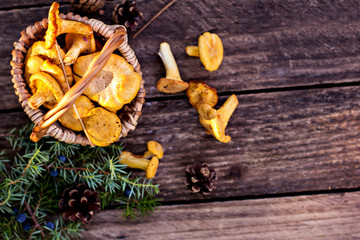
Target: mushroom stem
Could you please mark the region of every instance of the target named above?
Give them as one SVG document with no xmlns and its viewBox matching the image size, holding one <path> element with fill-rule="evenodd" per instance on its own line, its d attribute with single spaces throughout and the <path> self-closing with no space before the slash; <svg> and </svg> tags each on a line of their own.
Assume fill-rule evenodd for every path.
<svg viewBox="0 0 360 240">
<path fill-rule="evenodd" d="M 119 163 L 124 164 L 131 168 L 141 169 L 142 170 L 146 170 L 150 161 L 149 159 L 138 157 L 134 156 L 132 153 L 125 151 L 123 151 L 121 155 L 121 157 Z"/>
<path fill-rule="evenodd" d="M 81 22 L 66 20 L 61 19 L 61 26 L 59 30 L 57 35 L 59 35 L 65 33 L 74 33 L 78 34 L 87 35 L 93 34 L 93 32 L 90 26 Z M 59 17 L 58 17 L 59 19 L 61 18 Z"/>
<path fill-rule="evenodd" d="M 76 60 L 77 58 L 83 50 L 83 49 L 78 43 L 74 43 L 66 54 L 66 56 L 64 58 L 64 63 L 68 64 L 72 64 L 72 60 L 74 59 Z"/>
<path fill-rule="evenodd" d="M 166 73 L 166 78 L 161 78 L 157 83 L 156 88 L 160 91 L 166 93 L 177 93 L 186 90 L 188 87 L 188 83 L 183 81 L 182 80 L 174 57 L 172 53 L 169 44 L 166 42 L 164 42 L 160 44 L 160 49 L 158 53 L 158 54 L 161 58 L 165 67 Z"/>
<path fill-rule="evenodd" d="M 33 109 L 37 109 L 43 104 L 47 101 L 48 95 L 46 92 L 43 92 L 37 91 L 29 98 L 28 103 L 29 107 Z"/>
<path fill-rule="evenodd" d="M 135 155 L 130 152 L 126 151 L 122 151 L 121 155 L 119 158 L 119 162 L 120 164 L 124 164 L 131 168 L 140 169 L 145 171 L 146 172 L 146 176 L 149 180 L 150 179 L 154 177 L 158 166 L 159 161 L 157 157 L 153 156 L 151 160 L 140 157 L 136 157 Z"/>
<path fill-rule="evenodd" d="M 169 44 L 166 42 L 164 42 L 160 44 L 160 49 L 158 53 L 162 60 L 166 71 L 166 78 L 168 79 L 172 79 L 180 81 L 182 81 L 175 59 L 172 53 Z"/>
<path fill-rule="evenodd" d="M 221 119 L 221 121 L 225 123 L 225 128 L 227 125 L 229 120 L 236 108 L 239 103 L 237 98 L 236 95 L 232 94 L 225 102 L 220 109 L 216 110 L 219 115 Z"/>
<path fill-rule="evenodd" d="M 186 46 L 186 49 L 185 49 L 188 56 L 196 57 L 200 57 L 199 49 L 198 46 Z"/>
<path fill-rule="evenodd" d="M 65 41 L 65 46 L 68 50 L 64 58 L 64 64 L 69 65 L 73 64 L 81 53 L 91 53 L 95 52 L 96 48 L 95 40 L 93 34 L 87 35 L 76 34 L 72 33 L 68 33 L 66 36 Z"/>
</svg>

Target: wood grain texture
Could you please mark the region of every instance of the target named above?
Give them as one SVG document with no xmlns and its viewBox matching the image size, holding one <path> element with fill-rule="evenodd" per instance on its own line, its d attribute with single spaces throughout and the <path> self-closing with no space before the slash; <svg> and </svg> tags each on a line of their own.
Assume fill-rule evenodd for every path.
<svg viewBox="0 0 360 240">
<path fill-rule="evenodd" d="M 157 54 L 159 44 L 163 41 L 169 42 L 178 64 L 182 77 L 185 81 L 194 80 L 205 80 L 220 92 L 278 88 L 329 83 L 358 82 L 360 78 L 360 52 L 358 41 L 360 37 L 360 21 L 358 13 L 359 7 L 357 1 L 314 1 L 310 3 L 301 0 L 241 1 L 235 0 L 223 1 L 203 0 L 201 1 L 178 1 L 165 12 L 134 40 L 129 40 L 139 59 L 146 81 L 147 97 L 171 96 L 157 91 L 155 87 L 157 80 L 165 75 L 163 64 Z M 4 64 L 0 65 L 0 88 L 3 93 L 0 98 L 3 103 L 0 109 L 10 109 L 19 107 L 10 82 L 10 53 L 12 49 L 12 43 L 18 39 L 22 29 L 47 16 L 48 7 L 27 8 L 8 11 L 0 11 L 0 17 L 3 21 L 0 30 L 3 34 L 0 37 L 1 44 L 0 51 Z M 205 31 L 216 32 L 223 40 L 225 55 L 224 60 L 219 70 L 211 73 L 205 70 L 198 59 L 186 56 L 184 49 L 186 45 L 196 45 L 198 36 Z M 145 14 L 142 26 L 168 2 L 164 0 L 144 1 L 138 1 L 138 8 Z M 120 1 L 108 1 L 105 7 L 105 14 L 98 18 L 109 24 L 113 24 L 111 17 L 114 6 Z M 74 9 L 68 4 L 62 4 L 61 13 Z"/>
<path fill-rule="evenodd" d="M 120 211 L 114 210 L 103 211 L 93 217 L 94 221 L 87 226 L 83 236 L 86 240 L 109 239 L 149 240 L 168 239 L 210 239 L 233 240 L 250 239 L 254 240 L 265 239 L 310 239 L 323 240 L 340 239 L 347 240 L 360 238 L 360 207 L 359 202 L 360 192 L 351 193 L 307 196 L 277 198 L 267 199 L 221 202 L 167 206 L 162 206 L 151 216 L 137 222 L 125 221 L 119 218 Z"/>
<path fill-rule="evenodd" d="M 235 197 L 299 192 L 360 187 L 360 87 L 336 88 L 255 94 L 238 96 L 240 103 L 230 120 L 226 133 L 232 137 L 232 141 L 226 144 L 218 142 L 214 137 L 205 134 L 205 130 L 198 121 L 198 115 L 186 100 L 176 100 L 145 103 L 143 114 L 135 131 L 131 132 L 124 140 L 125 150 L 141 155 L 146 149 L 146 141 L 155 140 L 163 144 L 166 153 L 161 161 L 154 183 L 160 184 L 161 196 L 166 201 L 173 201 Z M 185 167 L 196 161 L 206 162 L 218 172 L 218 189 L 208 196 L 194 194 L 184 187 Z M 0 133 L 17 124 L 22 125 L 24 114 L 13 113 L 10 115 L 1 113 Z M 218 108 L 226 98 L 220 97 Z M 141 171 L 137 175 L 144 175 Z"/>
<path fill-rule="evenodd" d="M 0 11 L 12 9 L 17 8 L 26 8 L 37 7 L 43 5 L 51 5 L 53 1 L 51 0 L 35 0 L 37 1 L 31 0 L 32 1 L 26 0 L 13 0 L 11 1 L 1 1 L 0 6 Z M 65 4 L 66 2 L 69 3 L 69 0 L 55 0 L 60 4 Z"/>
<path fill-rule="evenodd" d="M 140 154 L 146 150 L 146 141 L 151 140 L 162 142 L 165 153 L 153 183 L 160 184 L 160 196 L 168 206 L 163 206 L 151 216 L 135 222 L 118 219 L 119 211 L 109 210 L 99 213 L 84 234 L 84 239 L 314 239 L 360 239 L 360 215 L 359 192 L 273 198 L 277 194 L 308 194 L 313 191 L 360 188 L 360 86 L 326 88 L 324 84 L 343 83 L 358 83 L 360 79 L 360 18 L 358 1 L 286 0 L 255 1 L 251 0 L 183 0 L 179 0 L 166 11 L 135 39 L 128 39 L 139 59 L 146 82 L 147 99 L 136 130 L 124 139 L 125 150 Z M 231 119 L 226 132 L 233 138 L 230 143 L 224 144 L 207 135 L 198 121 L 198 114 L 191 107 L 183 93 L 167 95 L 158 92 L 155 88 L 156 81 L 165 75 L 163 64 L 157 54 L 159 44 L 164 41 L 169 42 L 184 80 L 204 80 L 221 94 L 217 108 L 221 105 L 231 93 L 237 93 L 240 103 Z M 20 31 L 47 16 L 51 0 L 25 1 L 0 1 L 1 34 L 0 55 L 3 63 L 0 67 L 0 149 L 8 148 L 5 138 L 13 127 L 19 127 L 30 121 L 22 111 L 12 88 L 9 62 L 13 44 L 20 36 Z M 217 33 L 223 40 L 225 55 L 221 68 L 214 72 L 207 72 L 198 59 L 186 56 L 184 49 L 186 45 L 195 45 L 200 34 L 206 31 Z M 218 179 L 218 189 L 208 196 L 193 194 L 184 186 L 185 167 L 196 161 L 206 162 L 217 171 Z M 137 0 L 138 9 L 144 13 L 142 26 L 170 0 Z M 121 0 L 107 0 L 104 10 L 106 14 L 95 17 L 109 24 L 113 23 L 111 17 L 113 9 Z M 74 11 L 69 1 L 61 0 L 60 12 Z M 320 89 L 293 90 L 297 87 L 314 85 Z M 249 94 L 248 90 L 260 90 L 265 93 Z M 135 176 L 143 176 L 143 172 L 134 170 Z M 262 198 L 266 199 L 239 200 L 245 198 Z M 192 203 L 202 201 L 207 203 Z"/>
<path fill-rule="evenodd" d="M 14 128 L 18 128 L 23 126 L 28 123 L 32 122 L 24 112 L 14 112 L 12 113 L 0 113 L 0 151 L 6 149 L 10 149 L 10 145 L 6 139 L 7 136 L 9 136 L 9 132 Z"/>
<path fill-rule="evenodd" d="M 160 168 L 155 182 L 161 184 L 162 196 L 166 201 L 175 200 L 185 200 L 203 198 L 245 196 L 263 194 L 272 194 L 342 188 L 354 188 L 360 186 L 360 163 L 359 152 L 360 122 L 359 87 L 340 88 L 244 95 L 239 96 L 239 105 L 230 120 L 226 133 L 232 137 L 232 141 L 227 144 L 220 143 L 211 136 L 205 134 L 203 127 L 198 122 L 198 115 L 187 102 L 183 100 L 147 103 L 144 108 L 144 113 L 136 130 L 129 135 L 124 141 L 126 149 L 141 154 L 141 149 L 145 150 L 145 142 L 149 140 L 156 140 L 165 145 L 165 156 L 161 161 Z M 201 197 L 188 192 L 183 183 L 185 166 L 195 161 L 200 161 L 208 163 L 217 170 L 219 187 L 210 197 Z M 219 106 L 226 100 L 221 98 Z"/>
</svg>

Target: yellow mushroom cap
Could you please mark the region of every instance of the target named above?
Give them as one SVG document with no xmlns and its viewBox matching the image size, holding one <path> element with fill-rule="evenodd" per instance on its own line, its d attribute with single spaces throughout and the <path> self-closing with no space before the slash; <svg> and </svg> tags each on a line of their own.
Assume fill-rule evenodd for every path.
<svg viewBox="0 0 360 240">
<path fill-rule="evenodd" d="M 112 54 L 110 58 L 100 73 L 96 75 L 84 92 L 90 99 L 99 103 L 103 107 L 111 111 L 116 111 L 122 108 L 126 104 L 131 102 L 136 96 L 140 88 L 141 77 L 125 59 L 116 54 Z M 77 83 L 85 73 L 90 63 L 98 54 L 98 53 L 91 54 L 79 57 L 73 66 L 74 78 Z"/>
<path fill-rule="evenodd" d="M 24 77 L 27 83 L 28 85 L 29 83 L 29 79 L 32 74 L 36 73 L 41 71 L 40 67 L 44 61 L 40 56 L 34 55 L 30 57 L 29 57 L 25 63 L 25 68 Z"/>
<path fill-rule="evenodd" d="M 83 120 L 86 129 L 89 135 L 91 141 L 96 145 L 104 147 L 109 145 L 114 142 L 118 140 L 121 133 L 121 121 L 117 115 L 104 109 L 100 107 L 98 107 L 91 110 L 88 114 Z"/>
<path fill-rule="evenodd" d="M 211 71 L 217 70 L 219 67 L 223 59 L 223 47 L 222 42 L 220 38 L 217 34 L 213 33 L 206 32 L 200 36 L 198 42 L 200 59 L 206 70 Z"/>
<path fill-rule="evenodd" d="M 175 79 L 161 78 L 157 83 L 156 88 L 160 91 L 166 93 L 177 93 L 186 90 L 188 87 L 189 86 L 187 82 L 181 81 Z"/>
<path fill-rule="evenodd" d="M 218 100 L 218 97 L 216 89 L 209 86 L 203 82 L 201 81 L 190 81 L 189 83 L 189 87 L 187 90 L 186 94 L 189 99 L 190 104 L 196 109 L 198 109 L 201 104 L 207 104 L 213 107 L 215 106 Z"/>
<path fill-rule="evenodd" d="M 74 109 L 74 107 L 72 107 L 59 119 L 60 123 L 64 126 L 72 130 L 77 131 L 82 131 L 84 130 L 78 117 Z M 81 119 L 84 119 L 93 108 L 95 108 L 94 104 L 93 104 L 89 98 L 83 95 L 81 95 L 81 96 L 77 98 L 74 104 Z"/>
<path fill-rule="evenodd" d="M 164 153 L 163 148 L 161 144 L 155 141 L 148 141 L 147 144 L 148 151 L 159 158 L 160 159 L 162 158 Z M 144 157 L 146 157 L 145 155 Z"/>
<path fill-rule="evenodd" d="M 42 64 L 40 68 L 43 72 L 45 72 L 49 74 L 57 81 L 61 88 L 63 92 L 67 92 L 68 91 L 68 87 L 63 71 L 58 65 L 54 64 L 48 60 L 45 60 Z M 68 78 L 69 84 L 71 84 L 70 80 Z M 71 68 L 70 69 L 71 71 Z"/>
<path fill-rule="evenodd" d="M 57 65 L 61 64 L 61 62 L 55 46 L 51 47 L 53 48 L 47 49 L 45 46 L 45 42 L 43 41 L 37 41 L 29 48 L 27 53 L 26 55 L 25 62 L 32 56 L 36 55 L 39 56 L 44 59 L 48 59 L 50 60 Z M 63 58 L 65 55 L 64 51 L 60 48 L 60 56 Z"/>
<path fill-rule="evenodd" d="M 33 94 L 29 99 L 28 104 L 31 108 L 36 109 L 42 105 L 50 109 L 54 107 L 60 101 L 63 96 L 63 93 L 59 85 L 53 77 L 46 73 L 42 72 L 37 72 L 39 73 L 32 74 L 29 80 L 29 86 Z"/>
<path fill-rule="evenodd" d="M 150 159 L 149 164 L 146 171 L 146 177 L 147 179 L 151 179 L 155 176 L 159 163 L 159 159 L 155 156 L 153 156 L 151 160 Z"/>
</svg>

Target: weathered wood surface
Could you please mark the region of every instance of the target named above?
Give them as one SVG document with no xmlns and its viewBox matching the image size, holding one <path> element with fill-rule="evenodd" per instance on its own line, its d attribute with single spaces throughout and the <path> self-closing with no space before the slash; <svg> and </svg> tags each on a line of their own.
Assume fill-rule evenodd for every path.
<svg viewBox="0 0 360 240">
<path fill-rule="evenodd" d="M 272 239 L 276 240 L 289 239 L 308 239 L 325 240 L 340 239 L 344 240 L 360 238 L 360 230 L 359 225 L 360 217 L 359 192 L 352 193 L 308 196 L 276 198 L 254 200 L 219 202 L 185 205 L 163 206 L 151 216 L 146 218 L 141 222 L 122 221 L 119 217 L 121 211 L 103 211 L 96 216 L 91 224 L 87 226 L 87 230 L 83 235 L 86 240 L 109 239 L 149 240 L 170 239 L 194 239 L 249 240 Z"/>
<path fill-rule="evenodd" d="M 360 21 L 358 17 L 358 1 L 313 1 L 311 5 L 306 1 L 285 1 L 279 0 L 263 1 L 218 1 L 209 0 L 205 1 L 178 1 L 155 21 L 140 35 L 130 43 L 139 58 L 146 81 L 147 97 L 170 96 L 158 92 L 155 88 L 156 81 L 165 74 L 160 58 L 156 55 L 161 41 L 168 41 L 177 60 L 182 77 L 185 81 L 194 80 L 204 80 L 221 92 L 290 87 L 328 83 L 357 82 L 360 76 L 360 72 L 358 40 L 360 36 Z M 1 104 L 0 109 L 20 108 L 12 89 L 9 60 L 13 42 L 18 40 L 22 29 L 47 16 L 48 6 L 36 7 L 29 3 L 29 8 L 22 7 L 17 9 L 0 11 L 1 26 L 0 51 L 4 64 L 0 64 L 0 88 L 3 93 L 0 98 Z M 224 60 L 219 70 L 210 73 L 205 70 L 198 59 L 186 56 L 184 46 L 197 44 L 198 35 L 205 31 L 217 32 L 223 40 L 225 55 Z M 166 4 L 166 0 L 146 1 L 138 0 L 138 8 L 144 12 L 144 24 Z M 106 4 L 105 15 L 98 17 L 106 23 L 112 24 L 111 15 L 113 8 L 119 1 L 110 1 Z M 73 10 L 69 4 L 62 4 L 61 13 Z"/>
<path fill-rule="evenodd" d="M 15 9 L 27 8 L 34 7 L 45 6 L 49 6 L 52 2 L 53 1 L 45 0 L 35 0 L 37 1 L 29 0 L 16 0 L 11 1 L 2 1 L 0 4 L 0 11 L 5 11 Z M 64 0 L 57 0 L 58 3 L 61 4 L 69 3 L 69 0 L 68 1 Z"/>
<path fill-rule="evenodd" d="M 167 201 L 174 201 L 204 198 L 221 198 L 337 189 L 356 188 L 360 186 L 359 140 L 360 136 L 360 87 L 344 87 L 340 88 L 320 89 L 242 95 L 238 96 L 240 103 L 230 120 L 226 133 L 232 137 L 232 142 L 225 144 L 219 142 L 207 134 L 198 121 L 198 115 L 186 100 L 157 101 L 146 103 L 137 129 L 129 134 L 124 140 L 125 149 L 140 154 L 146 150 L 146 141 L 156 140 L 162 143 L 165 149 L 165 155 L 160 164 L 155 182 L 161 185 L 160 197 Z M 217 170 L 219 186 L 217 190 L 209 196 L 203 197 L 192 193 L 184 186 L 185 166 L 197 160 L 208 163 Z M 5 121 L 0 123 L 2 133 L 12 124 L 21 125 L 25 120 L 23 113 L 0 114 Z M 225 100 L 223 96 L 219 102 L 220 106 Z"/>
<path fill-rule="evenodd" d="M 360 133 L 360 87 L 356 86 L 360 78 L 359 48 L 360 30 L 359 6 L 358 1 L 339 1 L 271 0 L 267 1 L 235 0 L 221 1 L 215 0 L 189 1 L 178 1 L 135 39 L 128 39 L 139 59 L 146 80 L 147 98 L 137 129 L 124 140 L 125 149 L 139 154 L 145 150 L 146 140 L 157 140 L 163 144 L 166 152 L 154 181 L 161 186 L 161 197 L 166 205 L 142 222 L 125 222 L 117 218 L 118 212 L 113 210 L 105 211 L 98 216 L 85 234 L 85 239 L 146 239 L 359 239 L 359 192 L 293 197 L 269 198 L 278 195 L 297 195 L 320 191 L 352 191 L 360 187 L 359 137 Z M 161 41 L 169 41 L 184 80 L 203 80 L 217 89 L 221 96 L 219 107 L 231 93 L 237 93 L 240 102 L 227 128 L 227 133 L 233 138 L 231 143 L 224 144 L 207 135 L 198 121 L 198 115 L 190 106 L 184 94 L 164 95 L 155 89 L 156 81 L 166 74 L 160 59 L 156 54 Z M 0 53 L 3 63 L 0 67 L 0 145 L 2 149 L 8 147 L 4 139 L 10 129 L 21 126 L 30 120 L 22 111 L 13 92 L 9 65 L 12 43 L 18 40 L 21 30 L 46 16 L 52 0 L 25 1 L 20 0 L 0 2 Z M 196 44 L 198 36 L 205 31 L 215 32 L 222 38 L 225 50 L 224 60 L 219 70 L 210 73 L 205 71 L 198 59 L 186 56 L 184 46 Z M 187 190 L 183 182 L 185 166 L 197 160 L 209 163 L 218 173 L 218 190 L 206 197 L 194 194 Z M 138 7 L 144 14 L 144 24 L 166 4 L 168 0 L 137 0 Z M 114 0 L 106 2 L 105 15 L 97 17 L 106 23 L 112 24 L 111 15 L 113 7 L 121 1 Z M 72 11 L 69 1 L 61 1 L 61 12 Z M 238 200 L 253 197 L 265 199 L 251 200 Z M 194 202 L 205 201 L 199 205 Z"/>
</svg>

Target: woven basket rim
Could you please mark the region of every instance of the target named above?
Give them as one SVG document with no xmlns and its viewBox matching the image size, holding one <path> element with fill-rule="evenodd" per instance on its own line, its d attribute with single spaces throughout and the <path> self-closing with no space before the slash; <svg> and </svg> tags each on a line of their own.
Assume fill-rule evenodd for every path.
<svg viewBox="0 0 360 240">
<path fill-rule="evenodd" d="M 42 40 L 48 24 L 48 19 L 45 18 L 26 28 L 26 30 L 21 31 L 21 36 L 18 42 L 14 42 L 14 49 L 12 52 L 12 60 L 9 64 L 13 67 L 11 71 L 12 77 L 12 81 L 14 85 L 15 93 L 19 98 L 19 101 L 25 112 L 29 117 L 33 123 L 38 124 L 42 119 L 45 114 L 43 110 L 39 109 L 31 109 L 28 105 L 28 100 L 32 95 L 27 89 L 27 84 L 23 76 L 25 63 L 24 62 L 27 50 L 35 41 Z M 142 107 L 145 101 L 145 96 L 146 92 L 144 87 L 145 81 L 142 77 L 142 73 L 140 69 L 140 65 L 134 52 L 128 44 L 127 35 L 124 42 L 118 49 L 127 62 L 132 65 L 134 69 L 141 77 L 141 81 L 140 88 L 134 100 L 118 111 L 117 114 L 121 120 L 122 128 L 120 136 L 117 141 L 126 136 L 130 130 L 135 130 L 138 120 L 142 112 Z M 84 133 L 77 133 L 55 122 L 49 129 L 46 134 L 66 143 L 74 144 L 91 145 Z M 60 17 L 67 20 L 82 22 L 91 26 L 95 34 L 95 32 L 107 39 L 112 36 L 120 25 L 108 25 L 97 19 L 91 19 L 78 15 L 74 15 L 71 11 L 65 15 L 60 13 Z"/>
</svg>

